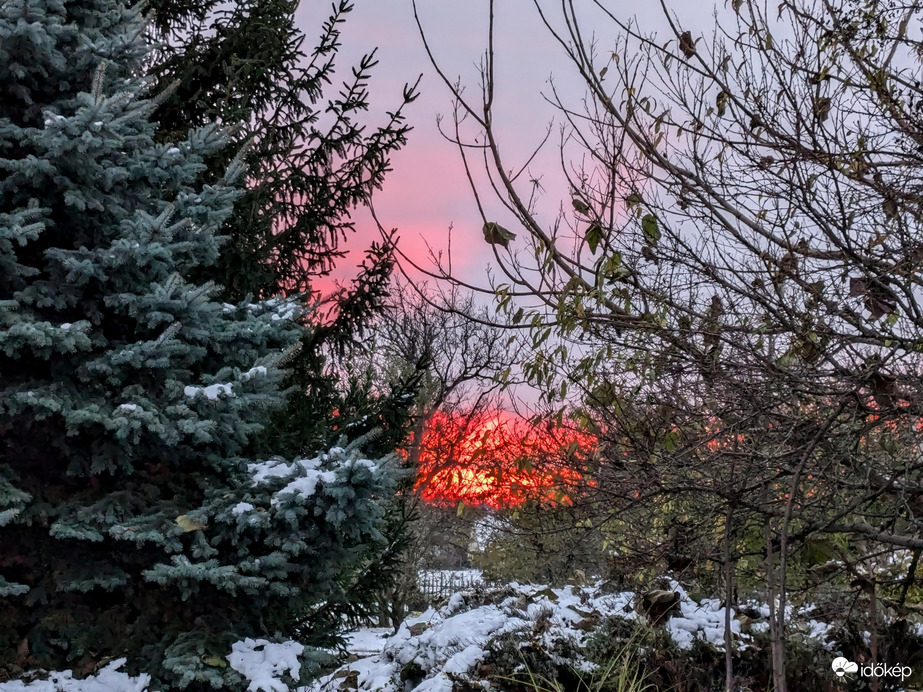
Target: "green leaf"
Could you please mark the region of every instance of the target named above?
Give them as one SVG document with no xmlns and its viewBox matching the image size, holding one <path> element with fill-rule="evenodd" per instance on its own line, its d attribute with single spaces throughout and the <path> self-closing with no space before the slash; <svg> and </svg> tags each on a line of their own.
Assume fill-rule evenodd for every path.
<svg viewBox="0 0 923 692">
<path fill-rule="evenodd" d="M 643 199 L 641 197 L 638 193 L 633 193 L 625 198 L 626 208 L 630 209 L 643 203 Z"/>
<path fill-rule="evenodd" d="M 586 234 L 586 241 L 591 253 L 595 254 L 600 243 L 603 238 L 603 229 L 599 223 L 593 222 L 588 228 Z"/>
<path fill-rule="evenodd" d="M 664 437 L 663 442 L 664 447 L 666 451 L 670 452 L 675 450 L 678 445 L 679 438 L 679 434 L 675 431 L 671 431 Z"/>
<path fill-rule="evenodd" d="M 661 237 L 661 232 L 659 228 L 659 223 L 657 217 L 653 214 L 649 213 L 642 218 L 642 231 L 646 242 L 650 245 L 656 245 Z"/>
<path fill-rule="evenodd" d="M 494 222 L 486 222 L 483 227 L 483 232 L 485 240 L 490 244 L 498 244 L 507 249 L 510 241 L 515 240 L 516 235 L 507 229 Z"/>
<path fill-rule="evenodd" d="M 572 200 L 572 205 L 577 212 L 582 214 L 586 214 L 590 211 L 590 207 L 582 200 L 580 198 L 574 197 Z"/>
</svg>

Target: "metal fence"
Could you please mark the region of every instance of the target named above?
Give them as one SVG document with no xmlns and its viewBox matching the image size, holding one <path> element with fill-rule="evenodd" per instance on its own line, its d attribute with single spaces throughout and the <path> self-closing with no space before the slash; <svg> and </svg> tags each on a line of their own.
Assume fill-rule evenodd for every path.
<svg viewBox="0 0 923 692">
<path fill-rule="evenodd" d="M 487 584 L 478 570 L 419 570 L 417 577 L 417 586 L 421 594 L 432 603 L 451 597 L 455 593 Z"/>
</svg>

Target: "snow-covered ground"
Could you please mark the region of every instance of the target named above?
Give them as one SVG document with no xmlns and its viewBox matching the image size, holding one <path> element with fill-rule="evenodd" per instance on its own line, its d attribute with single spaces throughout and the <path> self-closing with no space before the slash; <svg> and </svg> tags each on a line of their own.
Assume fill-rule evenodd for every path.
<svg viewBox="0 0 923 692">
<path fill-rule="evenodd" d="M 143 675 L 133 678 L 118 670 L 127 662 L 125 658 L 112 661 L 95 675 L 81 680 L 75 680 L 70 671 L 50 673 L 48 679 L 29 682 L 16 681 L 0 683 L 0 691 L 7 692 L 146 692 L 150 677 Z"/>
<path fill-rule="evenodd" d="M 606 618 L 637 619 L 634 592 L 607 593 L 601 585 L 557 588 L 513 583 L 495 590 L 481 589 L 454 594 L 445 605 L 408 618 L 395 634 L 384 628 L 364 628 L 349 634 L 348 645 L 355 658 L 312 684 L 294 688 L 295 692 L 328 692 L 351 689 L 385 692 L 403 692 L 409 676 L 416 692 L 452 692 L 452 677 L 489 690 L 488 671 L 479 667 L 500 638 L 540 646 L 548 652 L 567 651 L 575 657 Z M 236 643 L 227 661 L 249 681 L 248 692 L 288 692 L 293 689 L 282 681 L 282 676 L 298 679 L 302 646 L 294 642 L 272 643 L 261 639 Z M 690 649 L 697 640 L 722 650 L 724 643 L 725 610 L 716 599 L 693 600 L 679 583 L 672 582 L 669 587 L 680 595 L 678 610 L 663 627 L 679 649 Z M 144 692 L 148 683 L 146 676 L 132 678 L 118 670 L 125 662 L 119 659 L 86 680 L 74 680 L 69 673 L 55 673 L 46 681 L 0 683 L 0 692 Z M 748 618 L 731 609 L 731 628 L 737 649 L 749 646 L 753 636 L 764 628 L 769 608 L 751 603 Z M 811 618 L 809 608 L 789 612 L 791 627 L 820 646 L 828 648 L 831 626 Z M 558 657 L 560 662 L 588 671 L 593 667 L 586 661 Z"/>
<path fill-rule="evenodd" d="M 553 588 L 515 583 L 498 590 L 495 597 L 475 598 L 473 594 L 458 593 L 444 606 L 407 619 L 396 634 L 384 640 L 380 653 L 347 664 L 305 688 L 302 692 L 327 692 L 349 689 L 389 692 L 402 692 L 409 669 L 420 677 L 414 692 L 452 692 L 452 676 L 489 689 L 478 674 L 478 666 L 487 655 L 492 643 L 505 634 L 525 643 L 540 644 L 548 652 L 561 648 L 561 642 L 568 642 L 567 650 L 580 651 L 603 619 L 614 617 L 636 619 L 634 592 L 605 593 L 599 586 Z M 715 598 L 696 603 L 680 585 L 673 582 L 670 587 L 680 594 L 679 612 L 667 622 L 665 628 L 680 649 L 689 649 L 697 639 L 723 649 L 725 610 Z M 732 609 L 731 628 L 738 646 L 747 646 L 751 636 L 742 631 L 738 614 Z M 587 662 L 576 659 L 564 662 L 587 670 Z M 818 630 L 814 632 L 821 640 L 827 631 Z"/>
</svg>

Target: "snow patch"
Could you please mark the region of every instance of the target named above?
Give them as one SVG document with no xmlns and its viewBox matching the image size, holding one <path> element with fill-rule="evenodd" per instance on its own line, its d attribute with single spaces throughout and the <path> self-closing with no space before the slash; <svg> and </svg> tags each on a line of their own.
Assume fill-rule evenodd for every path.
<svg viewBox="0 0 923 692">
<path fill-rule="evenodd" d="M 271 501 L 274 506 L 284 499 L 300 500 L 313 495 L 317 492 L 318 484 L 332 484 L 337 482 L 339 469 L 365 468 L 374 471 L 378 469 L 377 464 L 366 459 L 344 458 L 346 450 L 334 448 L 329 454 L 323 454 L 311 459 L 298 459 L 290 464 L 282 459 L 276 458 L 261 462 L 248 464 L 248 469 L 256 486 L 275 478 L 291 479 L 287 485 L 275 493 Z"/>
<path fill-rule="evenodd" d="M 278 678 L 286 673 L 297 682 L 300 676 L 300 657 L 304 649 L 302 644 L 292 641 L 277 643 L 262 639 L 248 638 L 241 642 L 237 642 L 232 645 L 232 653 L 227 657 L 231 668 L 240 673 L 249 681 L 248 692 L 288 692 L 291 687 Z"/>
<path fill-rule="evenodd" d="M 389 628 L 363 628 L 347 635 L 346 640 L 346 644 L 347 650 L 351 653 L 363 656 L 378 654 L 382 651 L 386 641 L 392 634 L 393 630 Z"/>
<path fill-rule="evenodd" d="M 682 615 L 670 618 L 665 625 L 668 632 L 680 649 L 690 649 L 696 639 L 703 640 L 722 650 L 724 645 L 726 612 L 718 599 L 703 599 L 699 604 L 690 599 L 683 587 L 676 582 L 671 582 L 671 589 L 681 595 L 679 605 Z M 731 631 L 736 641 L 741 635 L 740 623 L 733 608 L 730 613 L 731 619 Z"/>
<path fill-rule="evenodd" d="M 0 527 L 2 527 L 9 523 L 19 514 L 21 510 L 16 508 L 12 508 L 0 512 Z"/>
<path fill-rule="evenodd" d="M 231 383 L 223 384 L 217 383 L 205 387 L 189 386 L 184 387 L 184 394 L 190 398 L 195 398 L 199 393 L 203 394 L 210 400 L 217 401 L 222 394 L 229 397 L 234 396 L 233 391 L 233 386 Z"/>
<path fill-rule="evenodd" d="M 251 379 L 256 376 L 263 376 L 267 375 L 268 369 L 264 366 L 255 366 L 241 376 L 244 381 Z"/>
<path fill-rule="evenodd" d="M 93 676 L 83 679 L 74 679 L 72 671 L 56 672 L 50 673 L 49 679 L 25 683 L 21 681 L 13 681 L 0 684 L 0 692 L 145 692 L 150 682 L 150 675 L 142 674 L 137 677 L 131 677 L 124 673 L 117 670 L 127 662 L 124 657 L 111 662 Z"/>
</svg>

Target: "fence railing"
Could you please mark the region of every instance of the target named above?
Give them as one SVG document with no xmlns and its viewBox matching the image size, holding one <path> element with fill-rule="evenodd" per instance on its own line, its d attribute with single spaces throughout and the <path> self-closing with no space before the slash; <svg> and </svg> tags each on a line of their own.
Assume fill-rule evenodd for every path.
<svg viewBox="0 0 923 692">
<path fill-rule="evenodd" d="M 479 570 L 420 570 L 417 575 L 417 586 L 422 595 L 432 603 L 448 598 L 455 593 L 486 584 Z"/>
</svg>

